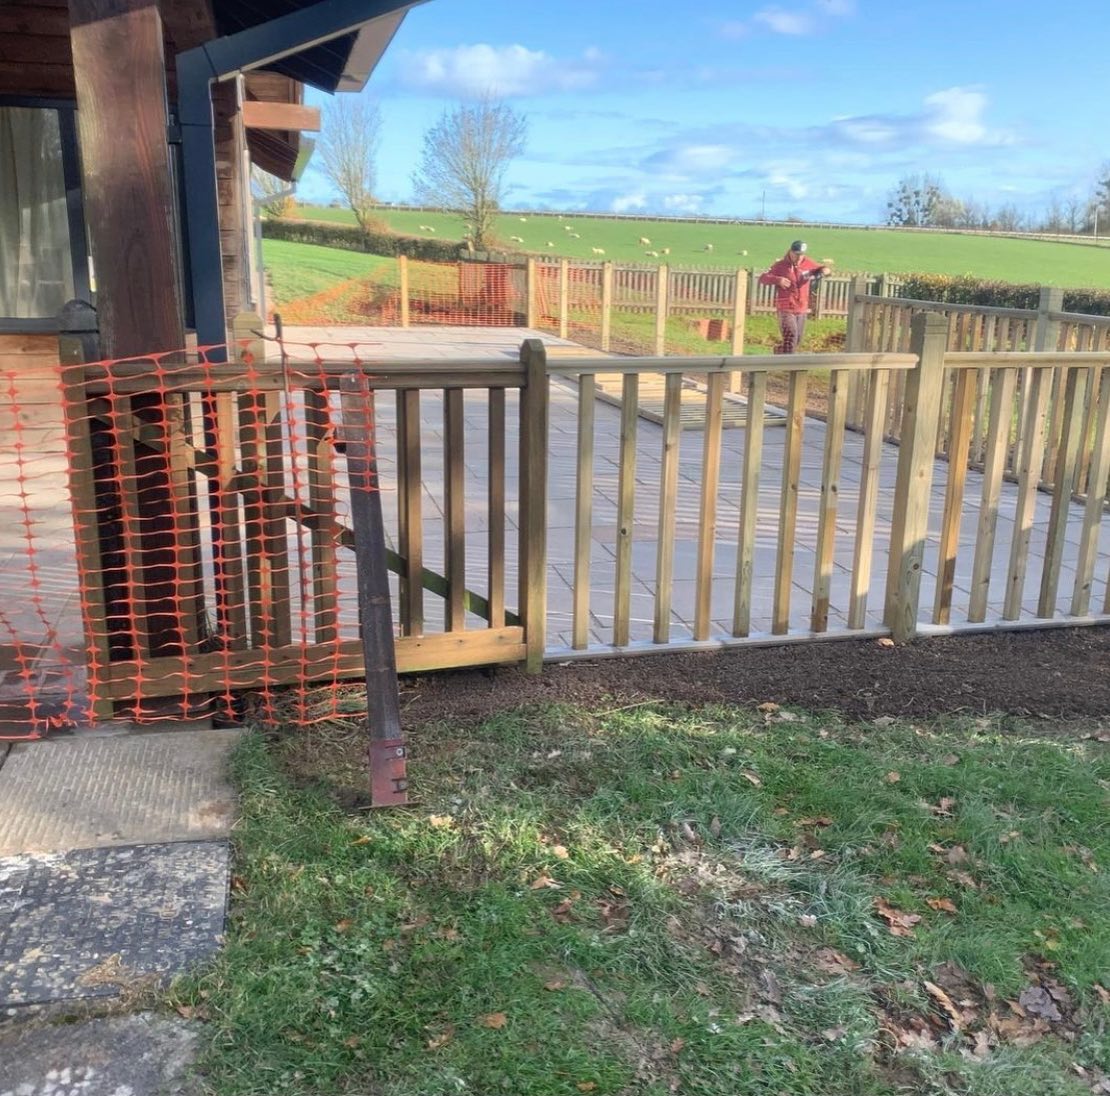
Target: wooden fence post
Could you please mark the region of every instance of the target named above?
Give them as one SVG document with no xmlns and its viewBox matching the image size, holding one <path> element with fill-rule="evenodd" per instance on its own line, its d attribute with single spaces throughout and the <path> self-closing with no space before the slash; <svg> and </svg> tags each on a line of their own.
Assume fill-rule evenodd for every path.
<svg viewBox="0 0 1110 1096">
<path fill-rule="evenodd" d="M 754 268 L 747 273 L 747 282 L 746 307 L 748 316 L 755 314 L 758 297 L 758 274 Z"/>
<path fill-rule="evenodd" d="M 400 313 L 401 328 L 408 328 L 410 324 L 410 289 L 408 263 L 408 256 L 401 254 L 398 258 Z"/>
<path fill-rule="evenodd" d="M 1057 350 L 1060 322 L 1050 319 L 1049 313 L 1063 311 L 1063 288 L 1041 286 L 1037 309 L 1037 315 L 1033 351 L 1044 352 Z"/>
<path fill-rule="evenodd" d="M 565 340 L 568 336 L 569 314 L 569 260 L 563 257 L 560 261 L 559 274 L 559 337 Z"/>
<path fill-rule="evenodd" d="M 610 348 L 611 318 L 613 279 L 613 264 L 609 260 L 602 264 L 601 299 L 600 336 L 601 348 L 602 352 L 608 352 Z"/>
<path fill-rule="evenodd" d="M 887 296 L 887 274 L 884 271 L 877 276 L 876 283 L 876 295 L 882 297 Z"/>
<path fill-rule="evenodd" d="M 1062 428 L 1062 417 L 1065 391 L 1068 369 L 1064 366 L 1056 366 L 1051 369 L 1052 382 L 1049 399 L 1049 418 L 1046 435 L 1046 444 L 1041 476 L 1043 482 L 1052 483 L 1055 479 L 1055 472 Z M 1063 306 L 1063 290 L 1055 287 L 1041 287 L 1032 350 L 1046 352 L 1056 351 L 1059 339 L 1060 323 L 1049 318 L 1050 311 L 1061 311 Z M 1023 386 L 1023 405 L 1020 425 L 1024 426 L 1026 420 L 1024 392 L 1029 386 Z"/>
<path fill-rule="evenodd" d="M 732 324 L 731 355 L 735 357 L 742 356 L 744 351 L 746 320 L 748 305 L 748 272 L 743 269 L 738 269 L 735 276 Z M 739 392 L 742 384 L 742 375 L 734 371 L 728 374 L 727 388 L 730 393 Z"/>
<path fill-rule="evenodd" d="M 944 390 L 944 359 L 947 342 L 947 322 L 941 314 L 920 313 L 912 319 L 911 351 L 919 361 L 906 378 L 885 599 L 884 622 L 899 643 L 916 635 L 923 558 L 935 461 L 935 446 Z"/>
<path fill-rule="evenodd" d="M 536 326 L 537 266 L 535 257 L 529 257 L 526 261 L 526 327 L 533 330 Z"/>
<path fill-rule="evenodd" d="M 864 318 L 864 303 L 856 298 L 867 295 L 868 287 L 868 275 L 856 274 L 852 279 L 848 288 L 845 353 L 859 353 L 865 351 L 864 340 L 865 331 Z M 863 371 L 855 370 L 850 372 L 848 395 L 847 425 L 853 429 L 862 429 L 864 417 L 864 380 L 873 381 L 873 377 L 867 377 Z"/>
<path fill-rule="evenodd" d="M 526 670 L 530 673 L 540 673 L 546 644 L 547 497 L 549 406 L 549 385 L 545 347 L 540 339 L 526 339 L 519 354 L 526 375 L 520 398 L 519 529 L 519 612 L 525 630 Z"/>
<path fill-rule="evenodd" d="M 668 310 L 669 267 L 664 263 L 657 268 L 656 307 L 654 349 L 654 354 L 659 357 L 666 356 L 666 326 Z"/>
</svg>

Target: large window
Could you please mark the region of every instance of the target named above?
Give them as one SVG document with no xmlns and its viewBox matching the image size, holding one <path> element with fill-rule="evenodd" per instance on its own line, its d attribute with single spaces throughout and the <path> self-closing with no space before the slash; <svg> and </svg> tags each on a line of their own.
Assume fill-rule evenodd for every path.
<svg viewBox="0 0 1110 1096">
<path fill-rule="evenodd" d="M 80 188 L 73 109 L 67 104 L 27 103 L 0 103 L 0 325 L 9 329 L 44 330 L 54 326 L 58 312 L 73 297 L 89 298 L 87 250 L 80 198 Z"/>
</svg>

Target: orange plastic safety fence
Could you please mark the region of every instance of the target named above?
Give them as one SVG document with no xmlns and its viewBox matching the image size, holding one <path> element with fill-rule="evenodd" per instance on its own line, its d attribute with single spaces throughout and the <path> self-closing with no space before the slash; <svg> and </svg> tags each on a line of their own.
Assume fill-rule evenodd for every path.
<svg viewBox="0 0 1110 1096">
<path fill-rule="evenodd" d="M 11 370 L 0 377 L 0 738 L 41 737 L 53 728 L 121 717 L 141 721 L 244 713 L 262 721 L 305 724 L 350 710 L 351 701 L 336 684 L 363 676 L 350 498 L 339 428 L 343 418 L 338 380 L 345 368 L 362 368 L 378 348 L 368 344 L 286 344 L 262 361 L 257 343 L 210 348 L 59 368 L 45 381 L 32 381 Z M 392 483 L 397 459 L 396 404 L 390 392 L 358 428 L 375 441 L 384 482 Z M 443 622 L 430 605 L 424 622 L 433 633 Z"/>
</svg>

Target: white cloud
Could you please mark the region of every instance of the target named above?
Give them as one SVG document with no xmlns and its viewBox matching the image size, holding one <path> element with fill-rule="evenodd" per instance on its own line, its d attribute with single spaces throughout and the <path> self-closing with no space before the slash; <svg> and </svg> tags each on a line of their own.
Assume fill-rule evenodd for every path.
<svg viewBox="0 0 1110 1096">
<path fill-rule="evenodd" d="M 705 195 L 693 193 L 676 193 L 662 196 L 662 205 L 664 210 L 671 213 L 684 213 L 695 214 L 702 211 L 705 201 Z"/>
<path fill-rule="evenodd" d="M 838 17 L 848 17 L 856 14 L 856 5 L 855 0 L 818 0 L 818 9 L 830 15 Z"/>
<path fill-rule="evenodd" d="M 977 89 L 958 87 L 953 87 L 928 95 L 924 101 L 926 112 L 925 131 L 943 140 L 961 144 L 981 144 L 989 135 L 989 131 L 981 118 L 987 104 L 987 96 Z"/>
<path fill-rule="evenodd" d="M 533 95 L 547 92 L 584 90 L 596 84 L 604 55 L 592 46 L 578 59 L 556 58 L 542 50 L 531 50 L 522 45 L 498 46 L 480 43 L 449 48 L 401 52 L 399 58 L 400 80 L 408 88 L 451 97 L 471 98 L 487 94 L 505 97 Z"/>
<path fill-rule="evenodd" d="M 730 20 L 718 25 L 719 32 L 725 39 L 737 40 L 746 37 L 750 32 L 750 27 L 742 21 Z"/>
<path fill-rule="evenodd" d="M 768 8 L 755 13 L 753 21 L 762 25 L 777 33 L 788 35 L 804 35 L 812 32 L 815 28 L 815 21 L 811 16 L 803 12 L 796 12 L 788 11 L 778 8 Z"/>
<path fill-rule="evenodd" d="M 717 144 L 684 144 L 676 147 L 665 149 L 645 160 L 641 166 L 655 174 L 673 175 L 684 177 L 716 173 L 726 168 L 734 159 L 734 152 L 729 146 Z"/>
<path fill-rule="evenodd" d="M 614 198 L 611 203 L 611 212 L 622 213 L 632 210 L 641 210 L 647 208 L 648 200 L 643 190 L 631 193 L 620 195 Z"/>
</svg>

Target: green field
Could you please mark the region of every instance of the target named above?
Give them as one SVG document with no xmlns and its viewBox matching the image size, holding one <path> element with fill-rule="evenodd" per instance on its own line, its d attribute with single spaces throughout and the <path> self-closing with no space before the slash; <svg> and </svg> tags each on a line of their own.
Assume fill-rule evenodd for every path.
<svg viewBox="0 0 1110 1096">
<path fill-rule="evenodd" d="M 805 229 L 787 224 L 745 225 L 659 221 L 619 221 L 567 216 L 528 215 L 522 223 L 518 216 L 501 216 L 496 229 L 502 245 L 525 251 L 581 259 L 596 258 L 591 248 L 604 248 L 606 259 L 649 263 L 664 262 L 683 267 L 765 267 L 780 257 L 795 237 L 807 239 L 812 257 L 834 259 L 837 270 L 848 272 L 935 273 L 1077 288 L 1110 288 L 1110 255 L 1101 248 L 1051 241 L 908 232 L 885 229 Z M 390 229 L 404 234 L 433 236 L 418 226 L 430 225 L 440 239 L 462 239 L 464 220 L 460 215 L 384 209 L 379 214 Z M 306 206 L 297 210 L 304 218 L 354 224 L 349 210 Z M 670 247 L 670 256 L 650 257 L 644 252 Z M 642 236 L 652 240 L 651 248 L 638 242 Z M 523 244 L 512 243 L 510 236 L 521 236 Z M 581 237 L 573 240 L 564 224 Z"/>
<path fill-rule="evenodd" d="M 278 305 L 304 298 L 331 288 L 340 282 L 373 275 L 384 267 L 394 268 L 397 262 L 390 258 L 313 245 L 277 240 L 264 240 L 263 245 L 264 263 L 270 280 L 273 299 Z"/>
</svg>

